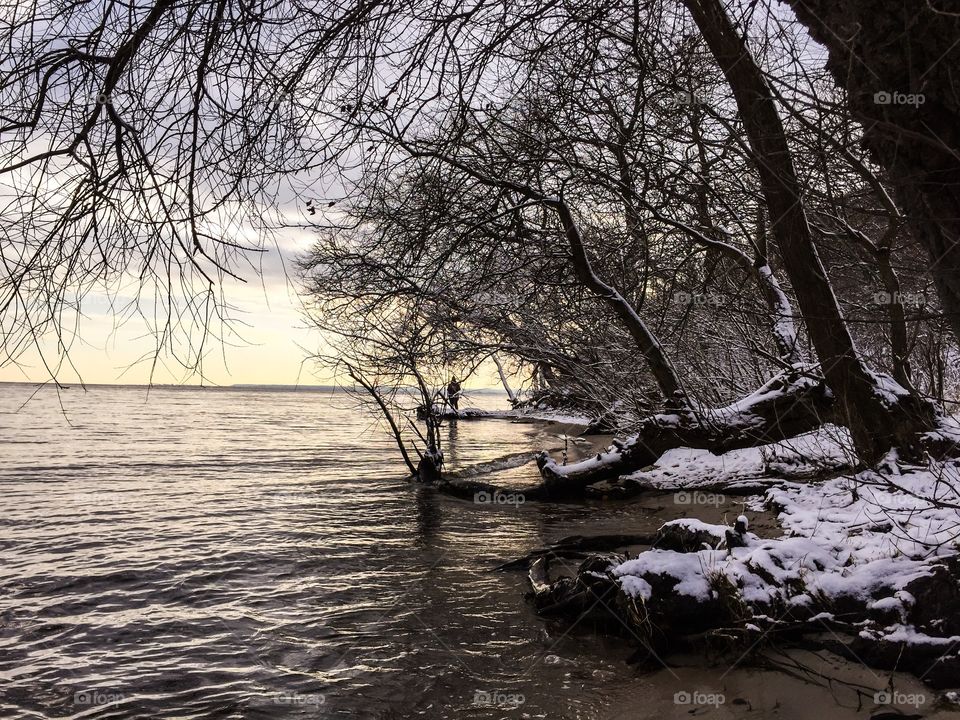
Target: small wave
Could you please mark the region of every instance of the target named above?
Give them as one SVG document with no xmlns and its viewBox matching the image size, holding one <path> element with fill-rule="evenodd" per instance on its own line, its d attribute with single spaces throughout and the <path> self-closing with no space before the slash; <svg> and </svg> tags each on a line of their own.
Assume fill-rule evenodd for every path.
<svg viewBox="0 0 960 720">
<path fill-rule="evenodd" d="M 28 475 L 34 473 L 97 470 L 103 469 L 151 471 L 176 470 L 179 474 L 193 470 L 218 470 L 224 472 L 236 470 L 253 470 L 266 468 L 291 469 L 320 468 L 336 464 L 338 459 L 330 457 L 317 456 L 301 459 L 283 457 L 265 458 L 254 460 L 236 460 L 224 457 L 201 460 L 183 461 L 143 461 L 125 462 L 121 461 L 51 465 L 8 466 L 4 471 L 13 475 Z"/>
<path fill-rule="evenodd" d="M 471 465 L 445 474 L 451 479 L 467 479 L 525 465 L 534 460 L 538 454 L 535 450 L 508 454 L 492 460 Z"/>
</svg>

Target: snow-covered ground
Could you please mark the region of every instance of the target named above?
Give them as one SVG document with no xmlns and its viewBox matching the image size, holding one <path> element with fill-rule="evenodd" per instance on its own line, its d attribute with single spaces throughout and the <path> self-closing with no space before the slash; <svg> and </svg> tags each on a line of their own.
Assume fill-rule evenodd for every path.
<svg viewBox="0 0 960 720">
<path fill-rule="evenodd" d="M 613 569 L 625 593 L 638 599 L 651 600 L 653 578 L 677 580 L 671 592 L 707 602 L 724 588 L 735 588 L 739 597 L 752 611 L 762 614 L 774 609 L 796 609 L 801 615 L 826 617 L 833 605 L 854 600 L 884 619 L 863 624 L 862 637 L 914 644 L 960 645 L 960 637 L 940 632 L 936 638 L 908 623 L 911 607 L 925 599 L 912 596 L 905 588 L 916 579 L 931 575 L 935 560 L 960 552 L 960 464 L 931 462 L 928 466 L 898 466 L 891 458 L 883 474 L 873 471 L 833 474 L 829 479 L 806 482 L 787 481 L 784 476 L 812 475 L 843 466 L 849 458 L 845 435 L 830 427 L 789 442 L 714 456 L 704 450 L 680 449 L 665 453 L 654 467 L 631 475 L 631 479 L 663 489 L 677 489 L 742 481 L 746 477 L 781 477 L 776 485 L 747 503 L 753 511 L 776 510 L 784 535 L 774 539 L 761 539 L 747 532 L 745 546 L 728 549 L 720 544 L 727 527 L 709 525 L 695 519 L 676 521 L 717 540 L 697 552 L 651 549 Z"/>
<path fill-rule="evenodd" d="M 647 487 L 658 489 L 696 489 L 697 487 L 734 484 L 758 478 L 777 478 L 818 475 L 841 470 L 852 465 L 854 458 L 851 441 L 846 429 L 831 425 L 825 425 L 817 431 L 769 445 L 729 451 L 721 455 L 715 455 L 708 450 L 683 447 L 670 450 L 663 454 L 654 465 L 625 476 L 625 480 L 638 482 Z"/>
</svg>

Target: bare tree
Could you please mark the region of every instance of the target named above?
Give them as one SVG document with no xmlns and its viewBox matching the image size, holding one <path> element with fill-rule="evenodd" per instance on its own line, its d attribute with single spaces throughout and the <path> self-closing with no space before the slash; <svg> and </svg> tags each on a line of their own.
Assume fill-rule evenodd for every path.
<svg viewBox="0 0 960 720">
<path fill-rule="evenodd" d="M 882 2 L 836 3 L 818 0 L 790 0 L 797 17 L 830 52 L 828 66 L 839 85 L 847 90 L 846 100 L 855 117 L 864 126 L 864 143 L 885 170 L 912 234 L 928 254 L 930 272 L 936 284 L 943 310 L 956 336 L 960 337 L 960 184 L 960 110 L 955 72 L 960 56 L 956 40 L 960 32 L 960 16 L 950 4 L 936 0 L 910 0 L 894 8 Z"/>
<path fill-rule="evenodd" d="M 850 427 L 864 461 L 874 461 L 894 445 L 912 455 L 938 419 L 911 376 L 913 347 L 940 348 L 925 318 L 911 319 L 895 300 L 854 326 L 844 313 L 862 301 L 824 262 L 849 263 L 859 247 L 858 273 L 874 273 L 892 299 L 901 283 L 892 243 L 913 213 L 890 200 L 886 179 L 855 147 L 862 131 L 774 13 L 766 27 L 753 24 L 754 4 L 734 24 L 721 3 L 710 0 L 646 0 L 633 5 L 512 1 L 477 7 L 434 3 L 332 5 L 71 5 L 63 32 L 51 31 L 42 5 L 19 10 L 3 37 L 16 59 L 0 79 L 0 172 L 10 179 L 10 205 L 3 217 L 5 279 L 0 314 L 11 359 L 52 328 L 93 289 L 126 277 L 146 288 L 134 307 L 156 296 L 158 337 L 168 346 L 224 315 L 219 281 L 255 265 L 270 228 L 303 220 L 280 216 L 279 203 L 306 201 L 328 230 L 304 266 L 317 320 L 351 345 L 389 329 L 392 339 L 362 356 L 395 365 L 392 382 L 431 366 L 438 384 L 444 362 L 471 364 L 497 350 L 559 390 L 590 397 L 597 408 L 625 397 L 635 424 L 661 439 L 634 457 L 638 462 L 669 441 L 719 446 L 768 440 L 824 421 L 825 382 L 838 404 L 829 416 Z M 795 423 L 786 420 L 778 400 L 765 410 L 754 391 L 773 382 L 781 396 L 802 398 Z M 890 217 L 886 232 L 863 219 L 878 206 Z M 413 363 L 396 350 L 429 337 Z M 731 419 L 729 409 L 748 399 L 753 417 Z M 188 342 L 184 365 L 194 365 L 204 345 Z M 890 365 L 893 379 L 868 367 L 868 359 Z M 683 432 L 663 424 L 678 413 Z M 889 334 L 882 346 L 869 320 Z"/>
<path fill-rule="evenodd" d="M 934 427 L 934 411 L 904 389 L 893 397 L 864 364 L 856 349 L 815 246 L 781 119 L 768 84 L 719 0 L 685 0 L 686 5 L 728 79 L 736 100 L 755 159 L 772 225 L 786 269 L 790 276 L 822 367 L 862 457 L 869 462 L 878 461 L 892 446 L 916 454 L 918 435 Z"/>
</svg>

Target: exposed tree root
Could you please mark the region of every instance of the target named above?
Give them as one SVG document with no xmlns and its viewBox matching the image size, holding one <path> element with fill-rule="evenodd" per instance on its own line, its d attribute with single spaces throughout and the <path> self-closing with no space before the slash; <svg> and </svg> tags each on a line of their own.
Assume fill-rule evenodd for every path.
<svg viewBox="0 0 960 720">
<path fill-rule="evenodd" d="M 510 561 L 493 569 L 503 570 L 529 569 L 534 563 L 542 558 L 552 559 L 561 558 L 585 558 L 588 552 L 607 551 L 634 545 L 653 546 L 657 540 L 657 534 L 609 534 L 611 535 L 581 536 L 572 536 L 564 538 L 548 547 L 532 551 L 523 557 Z"/>
<path fill-rule="evenodd" d="M 629 581 L 643 584 L 642 593 L 628 587 L 622 574 L 612 572 L 626 560 L 626 555 L 610 552 L 587 556 L 572 574 L 557 575 L 557 566 L 570 567 L 558 550 L 589 547 L 589 539 L 579 538 L 574 542 L 563 542 L 501 566 L 501 570 L 529 567 L 530 599 L 540 616 L 573 625 L 587 619 L 594 628 L 602 627 L 639 645 L 642 653 L 663 657 L 678 650 L 744 657 L 776 641 L 811 650 L 824 650 L 879 668 L 911 672 L 935 688 L 952 687 L 960 675 L 960 648 L 949 646 L 960 632 L 960 621 L 946 609 L 960 603 L 960 558 L 948 558 L 932 566 L 932 573 L 915 578 L 902 590 L 924 600 L 896 617 L 874 597 L 848 597 L 828 599 L 800 585 L 791 589 L 792 594 L 810 593 L 813 602 L 795 605 L 775 598 L 769 601 L 745 600 L 743 591 L 722 576 L 708 574 L 712 591 L 699 595 L 683 591 L 669 573 L 646 572 L 641 579 L 634 575 Z M 927 635 L 925 640 L 911 642 L 892 639 L 873 632 L 893 622 L 902 622 Z M 667 533 L 662 529 L 650 545 L 670 546 L 681 552 L 692 552 L 703 538 Z M 603 536 L 595 543 L 607 548 L 613 544 L 615 536 Z M 779 581 L 771 576 L 765 578 L 774 587 Z M 764 576 L 763 567 L 754 567 L 759 576 Z M 641 538 L 627 536 L 628 543 Z"/>
</svg>

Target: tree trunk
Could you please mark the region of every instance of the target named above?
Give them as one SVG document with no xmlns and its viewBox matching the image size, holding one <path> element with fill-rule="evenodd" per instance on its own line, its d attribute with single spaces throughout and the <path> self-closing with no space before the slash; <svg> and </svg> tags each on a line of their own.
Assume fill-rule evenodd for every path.
<svg viewBox="0 0 960 720">
<path fill-rule="evenodd" d="M 492 354 L 492 358 L 496 366 L 502 384 L 511 404 L 515 403 L 517 399 L 516 395 L 510 386 L 502 365 L 496 354 Z"/>
<path fill-rule="evenodd" d="M 674 408 L 688 405 L 687 397 L 680 380 L 663 347 L 630 303 L 614 288 L 599 278 L 594 271 L 588 257 L 579 228 L 568 206 L 561 199 L 553 203 L 558 214 L 573 257 L 574 267 L 577 278 L 586 287 L 606 301 L 622 321 L 643 354 L 663 396 Z"/>
<path fill-rule="evenodd" d="M 605 453 L 568 465 L 561 465 L 542 455 L 538 462 L 546 485 L 556 495 L 575 494 L 591 484 L 635 471 L 653 463 L 667 450 L 679 447 L 706 448 L 716 453 L 777 442 L 815 429 L 831 419 L 834 400 L 822 380 L 791 371 L 776 377 L 754 393 L 729 406 L 697 412 L 663 413 L 648 417 L 643 423 L 640 432 L 623 443 L 616 443 Z"/>
<path fill-rule="evenodd" d="M 943 308 L 956 337 L 960 338 L 960 143 L 960 87 L 955 74 L 960 62 L 960 17 L 955 3 L 939 3 L 945 9 L 938 11 L 930 0 L 906 0 L 893 6 L 883 0 L 840 2 L 836 0 L 789 0 L 798 18 L 829 51 L 828 68 L 847 93 L 848 106 L 864 127 L 864 144 L 886 171 L 913 235 L 930 258 L 930 269 Z"/>
<path fill-rule="evenodd" d="M 731 23 L 720 0 L 683 0 L 732 89 L 754 158 L 774 236 L 828 384 L 836 396 L 838 417 L 849 429 L 861 459 L 868 463 L 875 463 L 894 446 L 907 455 L 919 452 L 918 434 L 933 426 L 933 410 L 891 381 L 881 388 L 881 381 L 864 364 L 859 356 L 814 243 L 802 200 L 802 195 L 783 127 L 771 90 L 740 35 Z"/>
<path fill-rule="evenodd" d="M 697 208 L 698 220 L 703 232 L 691 232 L 689 228 L 685 228 L 693 240 L 717 250 L 732 260 L 758 283 L 771 317 L 771 329 L 780 359 L 790 365 L 796 365 L 802 361 L 794 319 L 794 313 L 791 303 L 781 287 L 769 264 L 766 243 L 760 235 L 764 232 L 763 217 L 758 218 L 757 227 L 758 238 L 750 241 L 754 251 L 753 261 L 738 248 L 726 242 L 714 239 L 720 234 L 711 215 L 707 193 L 711 175 L 701 128 L 702 114 L 699 105 L 694 104 L 690 117 L 693 140 L 696 144 L 701 182 L 697 192 Z"/>
<path fill-rule="evenodd" d="M 900 282 L 891 258 L 891 248 L 888 242 L 875 243 L 862 232 L 841 221 L 848 236 L 862 248 L 876 265 L 885 293 L 883 303 L 889 319 L 893 377 L 902 386 L 910 391 L 916 392 L 912 381 L 909 357 L 910 353 L 905 312 L 902 300 Z"/>
<path fill-rule="evenodd" d="M 914 389 L 909 361 L 909 345 L 905 313 L 901 293 L 899 278 L 891 262 L 889 247 L 878 250 L 877 261 L 878 269 L 886 291 L 887 312 L 890 323 L 890 339 L 892 356 L 893 378 L 904 387 L 910 390 Z"/>
<path fill-rule="evenodd" d="M 726 257 L 755 280 L 761 291 L 770 314 L 771 331 L 781 360 L 790 365 L 799 365 L 803 359 L 799 348 L 792 304 L 780 285 L 770 266 L 765 253 L 758 248 L 755 257 L 752 261 L 743 251 L 727 242 L 715 239 L 683 223 L 659 214 L 651 207 L 651 211 L 660 220 L 686 233 L 694 242 L 716 251 Z M 711 224 L 707 231 L 715 231 Z"/>
<path fill-rule="evenodd" d="M 399 428 L 390 410 L 376 386 L 367 380 L 351 365 L 346 364 L 349 376 L 369 393 L 376 403 L 388 424 L 404 461 L 413 476 L 418 476 L 418 468 L 414 465 L 405 445 Z"/>
</svg>

